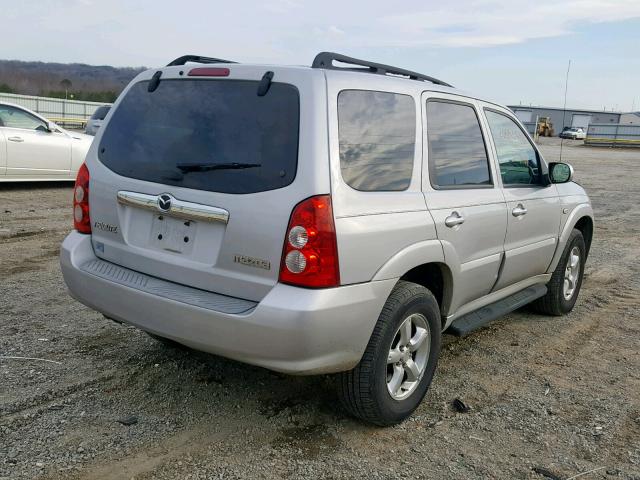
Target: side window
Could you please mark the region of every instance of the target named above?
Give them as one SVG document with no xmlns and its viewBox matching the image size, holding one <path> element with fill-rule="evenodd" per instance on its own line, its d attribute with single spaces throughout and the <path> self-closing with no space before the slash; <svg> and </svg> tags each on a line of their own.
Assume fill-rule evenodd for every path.
<svg viewBox="0 0 640 480">
<path fill-rule="evenodd" d="M 485 110 L 491 133 L 496 149 L 502 179 L 504 186 L 523 185 L 537 185 L 541 183 L 540 165 L 537 153 L 527 137 L 516 123 L 506 115 L 489 110 Z"/>
<path fill-rule="evenodd" d="M 352 188 L 363 191 L 397 191 L 406 190 L 411 182 L 415 152 L 415 137 L 416 127 L 415 104 L 413 96 L 383 92 L 354 90 L 343 90 L 338 96 L 338 120 L 340 163 L 343 180 Z"/>
<path fill-rule="evenodd" d="M 478 118 L 475 109 L 469 105 L 436 100 L 428 100 L 427 105 L 427 130 L 429 158 L 429 167 L 431 182 L 434 187 L 453 188 L 459 187 L 488 186 L 492 184 L 487 153 Z"/>
<path fill-rule="evenodd" d="M 39 127 L 43 127 L 45 126 L 44 122 L 28 113 L 16 108 L 6 105 L 0 105 L 0 122 L 6 127 L 34 130 Z"/>
</svg>

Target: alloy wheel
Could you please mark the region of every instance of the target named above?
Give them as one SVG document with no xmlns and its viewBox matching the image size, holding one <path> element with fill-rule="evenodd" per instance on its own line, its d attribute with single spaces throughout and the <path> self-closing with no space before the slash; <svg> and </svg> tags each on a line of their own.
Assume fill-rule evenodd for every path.
<svg viewBox="0 0 640 480">
<path fill-rule="evenodd" d="M 396 332 L 392 341 L 387 360 L 386 382 L 388 391 L 391 397 L 396 400 L 403 400 L 410 396 L 416 389 L 425 372 L 429 357 L 431 341 L 431 333 L 426 319 L 422 314 L 413 313 L 402 322 Z"/>
<path fill-rule="evenodd" d="M 566 300 L 570 300 L 575 292 L 578 282 L 580 271 L 580 249 L 576 246 L 572 248 L 572 249 L 567 260 L 564 277 L 563 290 L 563 295 Z"/>
</svg>

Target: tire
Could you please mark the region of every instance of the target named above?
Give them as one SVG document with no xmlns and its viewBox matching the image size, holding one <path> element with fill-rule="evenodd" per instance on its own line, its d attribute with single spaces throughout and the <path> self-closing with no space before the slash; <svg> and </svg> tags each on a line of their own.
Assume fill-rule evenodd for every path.
<svg viewBox="0 0 640 480">
<path fill-rule="evenodd" d="M 387 426 L 399 423 L 411 415 L 421 402 L 431 383 L 436 368 L 441 346 L 441 321 L 439 308 L 436 299 L 428 289 L 414 283 L 399 281 L 392 291 L 383 308 L 362 358 L 358 365 L 352 370 L 339 374 L 338 384 L 339 396 L 346 410 L 352 415 L 366 422 L 381 426 Z M 389 389 L 396 391 L 394 397 Z M 410 378 L 418 378 L 413 383 Z M 394 360 L 388 363 L 393 354 Z"/>
<path fill-rule="evenodd" d="M 573 229 L 567 242 L 565 249 L 551 278 L 547 285 L 548 290 L 546 295 L 535 301 L 531 305 L 532 309 L 540 313 L 549 315 L 560 316 L 569 313 L 573 308 L 576 302 L 582 283 L 586 258 L 586 249 L 584 239 L 582 234 L 578 229 Z M 570 262 L 576 259 L 572 255 L 579 254 L 577 269 L 572 289 L 565 290 L 565 275 Z M 570 281 L 568 285 L 572 284 Z"/>
</svg>

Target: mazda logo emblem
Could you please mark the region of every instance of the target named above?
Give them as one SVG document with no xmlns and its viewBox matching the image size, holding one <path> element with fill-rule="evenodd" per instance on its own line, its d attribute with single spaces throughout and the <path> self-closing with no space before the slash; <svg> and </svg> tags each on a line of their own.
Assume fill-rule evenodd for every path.
<svg viewBox="0 0 640 480">
<path fill-rule="evenodd" d="M 158 196 L 157 201 L 157 205 L 159 210 L 165 212 L 169 211 L 171 207 L 171 205 L 172 197 L 168 194 L 162 194 Z"/>
</svg>

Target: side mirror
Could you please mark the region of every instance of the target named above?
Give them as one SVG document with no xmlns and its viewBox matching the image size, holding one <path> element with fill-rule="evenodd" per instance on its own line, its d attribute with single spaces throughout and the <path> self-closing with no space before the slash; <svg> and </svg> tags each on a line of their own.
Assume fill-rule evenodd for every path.
<svg viewBox="0 0 640 480">
<path fill-rule="evenodd" d="M 51 132 L 51 129 L 49 125 L 48 124 L 46 125 L 39 125 L 34 129 L 37 131 L 49 133 Z"/>
<path fill-rule="evenodd" d="M 565 183 L 572 181 L 574 172 L 573 168 L 570 164 L 557 162 L 551 162 L 549 165 L 549 175 L 551 182 L 556 184 Z"/>
</svg>

